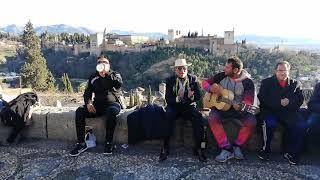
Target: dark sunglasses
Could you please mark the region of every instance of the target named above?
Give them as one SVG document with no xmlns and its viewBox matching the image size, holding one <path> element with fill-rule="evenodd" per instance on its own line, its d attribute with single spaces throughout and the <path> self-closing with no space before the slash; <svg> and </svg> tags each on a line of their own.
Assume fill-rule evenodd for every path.
<svg viewBox="0 0 320 180">
<path fill-rule="evenodd" d="M 102 64 L 100 63 L 109 64 L 109 62 L 107 61 L 97 61 L 97 64 Z"/>
<path fill-rule="evenodd" d="M 184 66 L 180 66 L 175 68 L 179 70 L 179 71 L 186 70 L 188 68 Z"/>
</svg>

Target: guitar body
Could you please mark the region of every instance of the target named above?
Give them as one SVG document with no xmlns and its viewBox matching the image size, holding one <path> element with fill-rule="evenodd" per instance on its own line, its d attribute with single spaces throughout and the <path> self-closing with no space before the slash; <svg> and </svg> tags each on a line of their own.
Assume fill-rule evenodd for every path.
<svg viewBox="0 0 320 180">
<path fill-rule="evenodd" d="M 232 102 L 234 98 L 234 93 L 226 89 L 223 89 L 221 93 L 221 96 L 217 96 L 216 94 L 210 93 L 207 92 L 204 96 L 203 101 L 203 106 L 206 108 L 212 108 L 214 107 L 219 110 L 224 111 L 228 111 L 231 107 L 232 105 L 229 103 L 224 102 L 219 100 L 222 96 L 223 99 L 227 99 Z"/>
</svg>

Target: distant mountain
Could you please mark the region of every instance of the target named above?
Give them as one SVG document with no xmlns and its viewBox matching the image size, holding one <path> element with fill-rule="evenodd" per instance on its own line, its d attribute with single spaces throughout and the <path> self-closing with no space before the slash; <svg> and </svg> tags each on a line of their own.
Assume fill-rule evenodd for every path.
<svg viewBox="0 0 320 180">
<path fill-rule="evenodd" d="M 261 45 L 313 45 L 318 46 L 320 45 L 320 41 L 319 40 L 315 40 L 302 38 L 286 38 L 275 36 L 262 36 L 250 34 L 251 35 L 246 35 L 236 36 L 235 39 L 236 41 L 241 42 L 241 40 L 246 40 L 247 43 L 249 43 Z"/>
<path fill-rule="evenodd" d="M 18 26 L 14 24 L 10 24 L 12 25 L 9 25 L 5 27 L 0 28 L 0 32 L 1 31 L 8 33 L 9 32 L 11 34 L 15 34 L 15 35 L 19 34 L 23 32 L 24 28 L 23 26 Z"/>
<path fill-rule="evenodd" d="M 63 24 L 58 24 L 56 25 L 42 26 L 34 27 L 35 32 L 38 34 L 40 34 L 46 31 L 49 33 L 53 33 L 57 34 L 65 32 L 68 33 L 77 33 L 82 34 L 80 33 L 89 34 L 95 32 L 85 27 L 75 27 Z M 9 25 L 5 27 L 0 28 L 0 31 L 8 32 L 11 34 L 20 34 L 23 32 L 24 28 L 23 26 L 19 26 L 12 24 L 14 25 Z"/>
<path fill-rule="evenodd" d="M 35 32 L 39 35 L 44 32 L 47 31 L 48 33 L 52 33 L 57 34 L 65 32 L 66 33 L 79 33 L 79 34 L 83 33 L 88 35 L 89 34 L 95 33 L 96 32 L 92 30 L 85 27 L 76 27 L 64 24 L 55 24 L 57 25 L 40 26 L 34 27 Z M 133 35 L 146 36 L 150 38 L 150 39 L 154 39 L 167 38 L 167 35 L 163 33 L 155 32 L 138 32 L 130 31 L 112 30 L 111 33 L 117 33 L 115 34 L 125 35 L 129 34 Z M 5 32 L 9 32 L 11 34 L 20 34 L 23 32 L 24 28 L 23 26 L 18 26 L 14 24 L 5 27 L 1 27 L 0 30 L 1 31 Z"/>
<path fill-rule="evenodd" d="M 154 39 L 167 38 L 167 34 L 162 33 L 158 32 L 141 32 L 127 31 L 115 30 L 111 30 L 111 33 L 115 33 L 121 35 L 128 35 L 128 34 L 140 36 L 146 36 L 150 38 L 150 39 Z"/>
<path fill-rule="evenodd" d="M 59 34 L 62 33 L 72 33 L 87 34 L 87 35 L 92 33 L 95 32 L 87 28 L 83 27 L 74 27 L 69 25 L 61 24 L 56 24 L 58 25 L 43 26 L 39 26 L 35 28 L 35 32 L 38 34 L 40 34 L 46 31 L 49 33 Z"/>
</svg>

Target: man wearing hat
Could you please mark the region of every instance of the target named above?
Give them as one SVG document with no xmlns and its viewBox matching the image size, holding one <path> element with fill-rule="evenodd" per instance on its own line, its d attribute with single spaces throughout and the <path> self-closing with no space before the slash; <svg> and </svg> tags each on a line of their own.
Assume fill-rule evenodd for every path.
<svg viewBox="0 0 320 180">
<path fill-rule="evenodd" d="M 159 161 L 163 161 L 166 160 L 169 153 L 169 140 L 170 136 L 174 130 L 175 120 L 178 116 L 182 116 L 184 120 L 185 119 L 191 119 L 193 129 L 193 133 L 195 141 L 195 145 L 194 152 L 198 157 L 199 161 L 206 162 L 206 157 L 202 148 L 201 150 L 201 143 L 203 140 L 204 129 L 203 128 L 202 116 L 200 112 L 196 109 L 196 101 L 200 100 L 200 91 L 196 76 L 188 74 L 188 68 L 192 63 L 187 63 L 185 59 L 177 59 L 173 67 L 175 72 L 175 75 L 166 79 L 166 91 L 165 98 L 167 103 L 166 112 L 166 118 L 169 123 L 169 131 L 168 136 L 164 139 L 164 143 L 160 154 Z"/>
<path fill-rule="evenodd" d="M 75 147 L 70 153 L 70 156 L 77 156 L 88 148 L 85 142 L 85 124 L 86 126 L 85 118 L 101 116 L 104 116 L 106 123 L 106 142 L 105 147 L 104 154 L 112 154 L 113 148 L 112 141 L 115 128 L 116 124 L 116 115 L 119 113 L 122 106 L 120 102 L 120 89 L 122 85 L 122 79 L 120 74 L 110 69 L 109 61 L 106 57 L 100 56 L 97 61 L 96 72 L 89 77 L 88 83 L 83 96 L 85 105 L 83 107 L 79 107 L 76 111 L 76 115 L 75 119 L 78 142 Z M 94 92 L 94 101 L 92 101 L 92 96 Z"/>
</svg>

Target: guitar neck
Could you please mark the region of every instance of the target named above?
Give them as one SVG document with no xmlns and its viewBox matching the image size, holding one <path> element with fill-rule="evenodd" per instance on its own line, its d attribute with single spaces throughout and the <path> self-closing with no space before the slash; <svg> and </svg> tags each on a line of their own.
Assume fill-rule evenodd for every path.
<svg viewBox="0 0 320 180">
<path fill-rule="evenodd" d="M 238 104 L 238 103 L 234 101 L 224 97 L 220 96 L 219 99 L 220 102 L 223 102 L 231 105 Z"/>
</svg>

